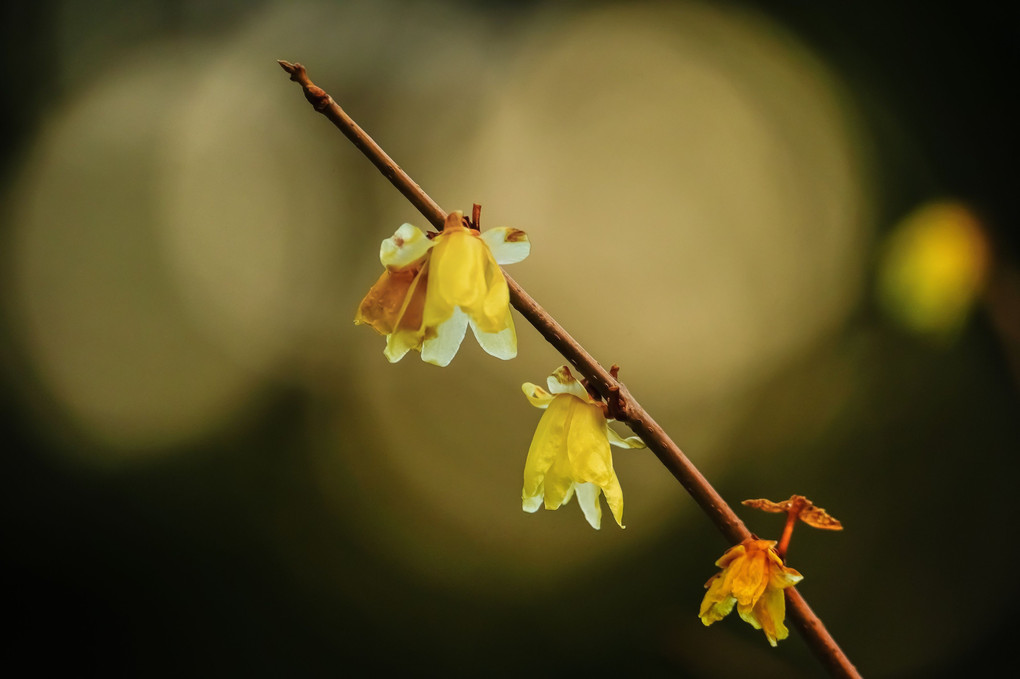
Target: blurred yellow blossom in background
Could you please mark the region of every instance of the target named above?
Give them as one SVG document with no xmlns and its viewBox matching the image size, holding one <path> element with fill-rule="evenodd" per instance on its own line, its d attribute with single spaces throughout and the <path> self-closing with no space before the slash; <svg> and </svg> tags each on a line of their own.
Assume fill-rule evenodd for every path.
<svg viewBox="0 0 1020 679">
<path fill-rule="evenodd" d="M 981 225 L 976 217 L 966 206 L 951 202 L 934 202 L 920 207 L 900 222 L 889 236 L 882 254 L 878 275 L 878 290 L 881 302 L 888 313 L 899 323 L 917 332 L 940 336 L 951 335 L 961 327 L 982 291 L 990 265 L 990 248 Z"/>
</svg>

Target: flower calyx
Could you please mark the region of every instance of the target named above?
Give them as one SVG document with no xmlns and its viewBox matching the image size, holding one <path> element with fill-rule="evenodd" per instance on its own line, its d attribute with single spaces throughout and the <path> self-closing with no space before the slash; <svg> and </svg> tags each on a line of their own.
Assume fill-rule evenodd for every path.
<svg viewBox="0 0 1020 679">
<path fill-rule="evenodd" d="M 627 407 L 626 400 L 620 393 L 620 385 L 616 383 L 611 383 L 607 386 L 608 394 L 605 400 L 596 388 L 588 379 L 582 377 L 580 381 L 592 401 L 596 402 L 601 408 L 606 419 L 629 423 L 630 419 Z M 619 364 L 613 364 L 609 371 L 612 379 L 617 381 L 620 368 Z"/>
</svg>

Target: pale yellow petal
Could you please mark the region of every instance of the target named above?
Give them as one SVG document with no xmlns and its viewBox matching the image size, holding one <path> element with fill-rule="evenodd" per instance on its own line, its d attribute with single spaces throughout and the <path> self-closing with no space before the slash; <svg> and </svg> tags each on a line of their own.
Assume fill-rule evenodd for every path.
<svg viewBox="0 0 1020 679">
<path fill-rule="evenodd" d="M 779 566 L 772 569 L 769 586 L 778 589 L 783 589 L 795 585 L 801 581 L 803 577 L 799 572 L 794 569 L 783 566 Z"/>
<path fill-rule="evenodd" d="M 591 399 L 581 383 L 576 380 L 568 366 L 560 366 L 551 374 L 547 380 L 547 385 L 550 392 L 554 394 L 570 394 L 584 401 L 590 401 Z"/>
<path fill-rule="evenodd" d="M 621 528 L 626 528 L 622 521 L 623 507 L 623 497 L 622 490 L 617 476 L 614 471 L 608 484 L 601 487 L 608 505 L 616 521 Z"/>
<path fill-rule="evenodd" d="M 421 344 L 421 336 L 419 332 L 412 330 L 399 330 L 387 336 L 387 342 L 384 351 L 384 356 L 392 363 L 399 362 L 411 349 L 419 349 Z"/>
<path fill-rule="evenodd" d="M 770 644 L 775 648 L 778 640 L 782 640 L 788 637 L 789 632 L 784 623 L 785 613 L 785 597 L 782 590 L 769 588 L 755 605 L 752 615 L 765 634 Z"/>
<path fill-rule="evenodd" d="M 618 447 L 630 449 L 645 448 L 645 444 L 640 437 L 634 436 L 623 438 L 607 424 L 606 432 L 609 443 Z"/>
<path fill-rule="evenodd" d="M 560 506 L 568 504 L 575 494 L 575 490 L 577 485 L 576 483 L 571 482 L 567 487 L 563 495 L 562 500 L 560 500 L 559 505 Z M 546 509 L 555 509 L 555 507 L 550 507 L 547 500 L 546 505 Z"/>
<path fill-rule="evenodd" d="M 433 245 L 433 241 L 427 238 L 426 234 L 416 227 L 407 222 L 399 227 L 393 236 L 382 241 L 380 249 L 380 262 L 389 269 L 400 269 L 408 266 L 425 256 Z"/>
<path fill-rule="evenodd" d="M 544 389 L 530 382 L 527 382 L 522 385 L 523 392 L 533 406 L 543 409 L 547 408 L 555 397 Z"/>
<path fill-rule="evenodd" d="M 748 604 L 738 602 L 737 610 L 740 617 L 746 622 L 756 629 L 761 629 L 762 627 L 761 623 L 758 619 L 754 612 L 754 607 Z"/>
<path fill-rule="evenodd" d="M 526 258 L 530 253 L 530 242 L 524 231 L 507 227 L 498 227 L 482 233 L 480 237 L 488 246 L 496 263 L 503 265 L 516 263 Z"/>
<path fill-rule="evenodd" d="M 433 328 L 426 326 L 425 337 L 422 344 L 421 355 L 423 361 L 440 366 L 447 366 L 456 354 L 465 336 L 468 324 L 468 316 L 458 309 L 454 309 L 450 317 L 437 327 Z"/>
<path fill-rule="evenodd" d="M 543 495 L 536 495 L 534 496 L 522 496 L 522 507 L 525 512 L 532 513 L 536 512 L 542 505 L 543 499 Z"/>
<path fill-rule="evenodd" d="M 574 488 L 578 502 L 587 521 L 596 530 L 600 529 L 601 517 L 602 513 L 599 501 L 600 488 L 594 484 L 590 483 L 575 483 Z"/>
<path fill-rule="evenodd" d="M 701 603 L 699 614 L 703 624 L 707 626 L 721 619 L 730 613 L 737 600 L 724 588 L 724 579 L 718 575 L 711 579 L 707 585 L 708 589 Z"/>
<path fill-rule="evenodd" d="M 479 344 L 486 353 L 503 360 L 513 359 L 517 354 L 517 340 L 514 326 L 509 306 L 505 310 L 505 326 L 503 330 L 493 333 L 488 333 L 481 330 L 473 319 L 470 320 L 470 326 L 475 337 Z"/>
</svg>

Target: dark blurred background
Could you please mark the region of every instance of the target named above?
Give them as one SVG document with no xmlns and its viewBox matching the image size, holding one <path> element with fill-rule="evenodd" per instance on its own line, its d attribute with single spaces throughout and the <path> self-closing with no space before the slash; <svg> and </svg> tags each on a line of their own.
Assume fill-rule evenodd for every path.
<svg viewBox="0 0 1020 679">
<path fill-rule="evenodd" d="M 562 360 L 518 316 L 519 358 L 506 364 L 486 356 L 469 337 L 449 368 L 382 358 L 383 338 L 351 322 L 358 301 L 379 274 L 378 243 L 405 221 L 426 224 L 349 143 L 310 107 L 274 61 L 299 61 L 447 211 L 483 203 L 483 228 L 508 224 L 529 232 L 534 252 L 509 272 L 604 364 L 619 363 L 629 388 L 730 501 L 805 494 L 845 523 L 842 534 L 797 529 L 788 562 L 806 576 L 799 588 L 866 677 L 951 677 L 1006 657 L 1017 599 L 1013 504 L 1020 366 L 1020 277 L 1017 272 L 1017 11 L 1007 3 L 627 2 L 42 2 L 4 4 L 0 144 L 0 418 L 6 675 L 37 676 L 53 670 L 108 676 L 370 676 L 389 671 L 418 675 L 786 677 L 824 674 L 796 632 L 776 649 L 734 615 L 706 630 L 696 616 L 704 585 L 727 545 L 650 452 L 617 451 L 627 528 L 590 529 L 574 505 L 529 516 L 519 509 L 524 458 L 539 415 L 519 393 L 522 381 L 541 382 Z M 738 508 L 753 532 L 777 538 L 782 519 Z"/>
</svg>

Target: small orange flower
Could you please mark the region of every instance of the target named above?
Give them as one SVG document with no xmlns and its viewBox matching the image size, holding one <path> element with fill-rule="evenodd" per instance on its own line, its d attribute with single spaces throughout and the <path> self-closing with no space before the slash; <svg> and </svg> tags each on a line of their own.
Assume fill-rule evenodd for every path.
<svg viewBox="0 0 1020 679">
<path fill-rule="evenodd" d="M 729 614 L 735 605 L 741 618 L 757 629 L 762 629 L 771 645 L 776 646 L 778 640 L 786 639 L 789 632 L 784 624 L 785 612 L 785 600 L 783 590 L 798 583 L 803 577 L 799 572 L 786 566 L 775 550 L 776 541 L 749 538 L 728 550 L 715 564 L 723 569 L 706 583 L 707 592 L 702 602 L 699 615 L 704 625 L 708 626 Z"/>
</svg>

